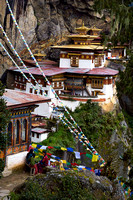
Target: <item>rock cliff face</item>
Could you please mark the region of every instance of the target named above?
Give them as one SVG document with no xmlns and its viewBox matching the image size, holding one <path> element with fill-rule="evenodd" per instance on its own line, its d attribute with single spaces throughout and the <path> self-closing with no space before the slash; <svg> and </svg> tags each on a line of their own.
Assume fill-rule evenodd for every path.
<svg viewBox="0 0 133 200">
<path fill-rule="evenodd" d="M 74 32 L 76 27 L 82 25 L 84 20 L 86 26 L 90 26 L 95 25 L 99 28 L 103 28 L 105 30 L 109 28 L 108 20 L 108 16 L 104 21 L 100 18 L 103 17 L 94 12 L 92 6 L 94 1 L 90 0 L 9 0 L 10 5 L 13 11 L 14 15 L 25 38 L 28 43 L 31 47 L 34 53 L 36 45 L 39 50 L 41 46 L 37 46 L 37 45 L 45 43 L 44 48 L 42 53 L 44 52 L 48 53 L 48 46 L 57 42 L 60 42 L 66 34 Z M 0 11 L 0 21 L 7 33 L 16 50 L 20 52 L 25 48 L 24 44 L 20 36 L 18 31 L 15 26 L 9 13 L 9 11 L 6 5 L 5 0 L 1 0 Z M 0 76 L 8 66 L 2 61 L 4 55 L 0 54 L 1 65 L 4 69 L 0 71 Z M 4 40 L 2 33 L 1 33 L 0 37 Z M 26 53 L 22 52 L 22 55 Z"/>
</svg>

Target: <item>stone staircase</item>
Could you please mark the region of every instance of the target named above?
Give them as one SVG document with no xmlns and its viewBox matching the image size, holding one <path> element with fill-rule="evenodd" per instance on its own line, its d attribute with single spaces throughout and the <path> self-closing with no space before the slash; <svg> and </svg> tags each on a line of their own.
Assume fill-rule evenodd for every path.
<svg viewBox="0 0 133 200">
<path fill-rule="evenodd" d="M 5 167 L 3 172 L 2 173 L 3 177 L 6 177 L 12 174 L 12 170 L 11 170 L 6 167 Z"/>
</svg>

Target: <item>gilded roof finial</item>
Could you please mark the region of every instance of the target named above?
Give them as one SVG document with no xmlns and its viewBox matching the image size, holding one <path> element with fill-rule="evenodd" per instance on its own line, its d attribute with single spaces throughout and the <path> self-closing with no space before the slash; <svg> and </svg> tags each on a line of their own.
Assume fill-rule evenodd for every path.
<svg viewBox="0 0 133 200">
<path fill-rule="evenodd" d="M 82 26 L 83 28 L 84 26 L 84 20 Z"/>
</svg>

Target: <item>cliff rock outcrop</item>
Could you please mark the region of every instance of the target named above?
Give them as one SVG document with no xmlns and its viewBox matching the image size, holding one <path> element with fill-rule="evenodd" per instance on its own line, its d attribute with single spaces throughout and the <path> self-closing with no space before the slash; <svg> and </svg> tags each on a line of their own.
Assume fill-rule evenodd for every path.
<svg viewBox="0 0 133 200">
<path fill-rule="evenodd" d="M 10 5 L 19 26 L 27 42 L 31 47 L 33 53 L 38 53 L 39 49 L 44 53 L 48 53 L 49 51 L 48 47 L 51 45 L 62 41 L 64 36 L 69 33 L 73 33 L 76 27 L 82 25 L 83 21 L 85 22 L 85 25 L 89 27 L 95 25 L 99 28 L 103 28 L 105 31 L 109 26 L 108 21 L 108 17 L 103 21 L 101 16 L 94 12 L 93 7 L 92 9 L 93 1 L 91 0 L 36 0 L 9 0 Z M 15 48 L 18 52 L 22 52 L 21 55 L 27 57 L 30 55 L 25 51 L 21 51 L 25 48 L 24 44 L 14 23 L 11 17 L 7 6 L 5 0 L 1 0 L 0 11 L 0 22 L 6 31 L 8 36 L 13 44 Z M 6 70 L 7 66 L 2 60 L 3 55 L 0 55 L 1 65 L 4 69 L 0 72 L 0 76 Z M 7 43 L 0 30 L 0 37 Z M 40 45 L 44 44 L 41 50 Z"/>
</svg>

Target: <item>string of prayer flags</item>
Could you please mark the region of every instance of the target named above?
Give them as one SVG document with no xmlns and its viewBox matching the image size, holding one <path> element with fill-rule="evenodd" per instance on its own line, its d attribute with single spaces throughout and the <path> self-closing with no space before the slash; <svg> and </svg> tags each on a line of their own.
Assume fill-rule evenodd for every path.
<svg viewBox="0 0 133 200">
<path fill-rule="evenodd" d="M 87 155 L 85 156 L 93 160 L 96 159 L 96 161 L 91 161 L 93 162 L 97 162 L 98 158 L 98 155 L 93 155 L 95 154 L 92 155 L 85 152 L 78 152 L 73 150 L 73 148 L 69 147 L 68 148 L 53 146 L 55 147 L 49 146 L 38 145 L 33 143 L 31 143 L 33 144 L 29 146 L 31 146 L 30 149 L 31 147 L 35 148 L 39 148 L 39 150 L 46 150 L 48 148 L 49 149 L 53 149 L 54 148 L 60 150 L 71 152 L 74 152 L 75 156 L 76 159 L 80 159 L 81 157 L 81 155 Z M 103 165 L 102 162 L 100 166 Z M 49 153 L 46 154 L 51 155 Z"/>
<path fill-rule="evenodd" d="M 125 183 L 124 183 L 119 180 L 119 182 L 121 185 L 123 187 L 126 198 L 129 197 L 133 196 L 133 192 L 131 192 L 131 190 L 129 186 L 127 187 Z"/>
<path fill-rule="evenodd" d="M 98 175 L 97 172 L 97 170 L 93 171 L 95 170 L 92 168 L 81 165 L 79 165 L 76 163 L 72 163 L 68 162 L 65 160 L 61 160 L 61 158 L 51 154 L 52 153 L 48 153 L 46 154 L 52 158 L 48 159 L 51 160 L 49 161 L 54 163 L 61 162 L 63 163 L 61 164 L 67 164 L 65 165 L 70 166 L 73 168 L 66 167 L 60 166 L 60 170 L 62 171 L 72 169 L 76 171 L 81 170 L 88 170 L 93 172 L 97 175 Z M 41 156 L 40 156 L 40 152 L 41 154 L 42 155 L 42 153 L 43 149 L 35 148 L 34 149 L 36 155 L 35 158 L 39 158 L 40 157 L 40 159 L 42 159 L 42 156 Z M 36 153 L 39 153 L 39 155 L 38 154 Z"/>
</svg>

